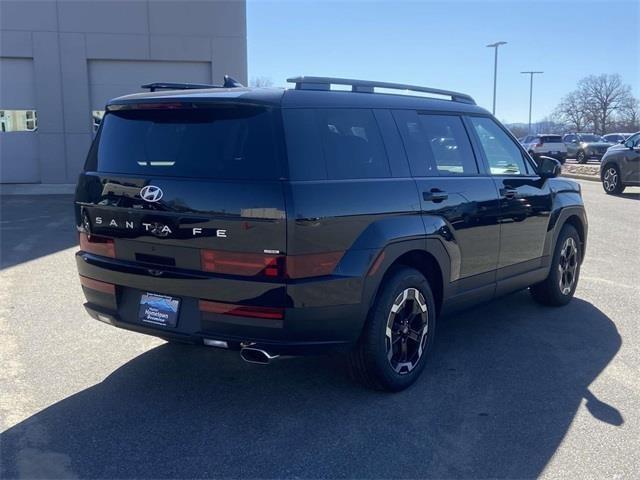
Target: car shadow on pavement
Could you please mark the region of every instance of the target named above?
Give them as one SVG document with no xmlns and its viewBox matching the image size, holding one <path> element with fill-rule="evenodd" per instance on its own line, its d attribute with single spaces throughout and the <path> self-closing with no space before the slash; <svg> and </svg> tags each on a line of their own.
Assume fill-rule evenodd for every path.
<svg viewBox="0 0 640 480">
<path fill-rule="evenodd" d="M 636 200 L 640 200 L 640 193 L 636 192 L 624 192 L 620 194 L 618 194 L 619 197 Z"/>
<path fill-rule="evenodd" d="M 6 268 L 63 250 L 78 244 L 75 226 L 73 196 L 69 195 L 2 195 L 0 199 L 0 269 Z"/>
<path fill-rule="evenodd" d="M 1 477 L 164 478 L 240 477 L 367 478 L 530 478 L 539 476 L 561 442 L 583 400 L 594 421 L 619 426 L 624 422 L 624 415 L 588 388 L 617 353 L 622 342 L 613 322 L 594 306 L 578 298 L 562 309 L 537 306 L 524 291 L 441 322 L 438 340 L 425 375 L 411 388 L 398 394 L 375 393 L 350 383 L 341 356 L 283 359 L 268 366 L 247 365 L 235 353 L 200 347 L 161 345 L 133 359 L 96 385 L 60 401 L 1 434 Z"/>
</svg>

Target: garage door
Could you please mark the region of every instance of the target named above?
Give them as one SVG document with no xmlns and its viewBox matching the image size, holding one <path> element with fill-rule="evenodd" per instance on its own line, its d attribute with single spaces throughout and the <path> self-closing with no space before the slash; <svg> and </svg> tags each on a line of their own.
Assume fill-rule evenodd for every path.
<svg viewBox="0 0 640 480">
<path fill-rule="evenodd" d="M 30 183 L 39 182 L 37 123 L 37 113 L 35 101 L 35 89 L 33 60 L 29 58 L 10 58 L 0 57 L 0 183 Z"/>
<path fill-rule="evenodd" d="M 169 82 L 204 83 L 211 83 L 211 62 L 140 61 L 97 60 L 89 60 L 89 78 L 92 110 L 103 110 L 108 100 L 121 95 L 143 91 L 139 86 L 143 84 L 162 81 Z"/>
</svg>

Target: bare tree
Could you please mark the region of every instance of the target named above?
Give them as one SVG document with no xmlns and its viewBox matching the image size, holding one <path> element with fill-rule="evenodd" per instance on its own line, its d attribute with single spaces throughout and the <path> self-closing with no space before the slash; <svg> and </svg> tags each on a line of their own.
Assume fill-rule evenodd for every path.
<svg viewBox="0 0 640 480">
<path fill-rule="evenodd" d="M 618 128 L 622 124 L 632 126 L 638 123 L 638 101 L 633 97 L 630 86 L 623 84 L 621 77 L 617 74 L 609 75 L 603 74 L 584 77 L 578 84 L 577 89 L 565 96 L 555 110 L 553 116 L 554 120 L 562 122 L 569 129 L 575 131 L 582 131 L 591 130 L 597 133 L 604 134 L 608 133 L 614 128 Z"/>
<path fill-rule="evenodd" d="M 591 75 L 581 80 L 578 85 L 578 91 L 584 92 L 589 101 L 588 106 L 588 110 L 592 118 L 594 128 L 597 133 L 604 134 L 608 132 L 611 125 L 614 121 L 615 115 L 621 112 L 623 108 L 629 104 L 633 98 L 630 86 L 624 84 L 619 74 L 609 75 L 604 74 L 599 76 Z"/>
<path fill-rule="evenodd" d="M 250 85 L 254 87 L 269 87 L 273 86 L 273 82 L 270 77 L 267 77 L 259 76 L 257 77 L 252 77 L 251 82 L 250 80 Z"/>
<path fill-rule="evenodd" d="M 563 97 L 560 103 L 556 108 L 552 116 L 557 123 L 565 124 L 567 129 L 578 132 L 585 130 L 588 125 L 589 121 L 588 102 L 586 97 L 583 92 L 576 90 Z"/>
<path fill-rule="evenodd" d="M 634 132 L 640 130 L 640 101 L 632 96 L 622 108 L 616 125 L 618 130 L 626 132 Z"/>
</svg>

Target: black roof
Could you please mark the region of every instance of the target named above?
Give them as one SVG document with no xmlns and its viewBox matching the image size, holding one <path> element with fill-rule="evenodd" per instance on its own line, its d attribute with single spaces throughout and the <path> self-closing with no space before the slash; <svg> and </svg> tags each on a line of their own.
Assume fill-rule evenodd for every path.
<svg viewBox="0 0 640 480">
<path fill-rule="evenodd" d="M 220 88 L 165 90 L 127 95 L 110 100 L 107 105 L 118 105 L 135 103 L 188 101 L 201 103 L 214 102 L 224 102 L 260 105 L 288 108 L 387 108 L 429 110 L 448 112 L 473 113 L 488 114 L 486 110 L 474 104 L 460 101 L 447 100 L 407 94 L 383 93 L 373 93 L 360 91 L 266 88 L 234 87 L 236 88 Z"/>
</svg>

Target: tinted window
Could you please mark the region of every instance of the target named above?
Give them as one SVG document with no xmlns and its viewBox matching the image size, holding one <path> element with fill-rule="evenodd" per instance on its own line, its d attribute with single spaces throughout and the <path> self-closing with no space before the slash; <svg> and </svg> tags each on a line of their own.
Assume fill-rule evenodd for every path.
<svg viewBox="0 0 640 480">
<path fill-rule="evenodd" d="M 478 136 L 491 170 L 491 173 L 495 175 L 525 175 L 527 172 L 523 155 L 517 145 L 492 119 L 484 117 L 469 117 Z"/>
<path fill-rule="evenodd" d="M 590 134 L 586 134 L 584 135 L 580 135 L 580 141 L 585 142 L 598 142 L 603 141 L 602 137 L 595 135 Z"/>
<path fill-rule="evenodd" d="M 628 139 L 625 144 L 626 145 L 630 148 L 640 146 L 640 134 L 635 134 Z"/>
<path fill-rule="evenodd" d="M 562 143 L 562 138 L 558 135 L 544 135 L 546 136 L 541 136 L 540 138 L 543 142 L 544 143 Z"/>
<path fill-rule="evenodd" d="M 131 174 L 230 179 L 267 179 L 279 177 L 274 148 L 272 113 L 262 108 L 236 106 L 232 108 L 204 108 L 128 110 L 107 113 L 103 119 L 97 148 L 92 148 L 88 159 L 87 168 L 105 172 Z"/>
<path fill-rule="evenodd" d="M 447 115 L 419 115 L 422 130 L 422 134 L 426 136 L 425 144 L 431 157 L 435 164 L 438 171 L 441 175 L 463 175 L 478 174 L 478 169 L 465 128 L 460 117 Z"/>
<path fill-rule="evenodd" d="M 283 111 L 288 153 L 290 178 L 295 180 L 377 178 L 390 176 L 390 169 L 380 132 L 372 111 L 367 109 L 295 109 Z"/>
<path fill-rule="evenodd" d="M 573 135 L 566 135 L 564 138 L 564 142 L 568 143 L 573 141 L 575 138 L 575 136 Z"/>
<path fill-rule="evenodd" d="M 315 110 L 307 109 L 285 109 L 283 113 L 289 170 L 289 177 L 294 180 L 313 180 L 326 179 L 327 175 L 321 139 L 318 130 Z"/>
</svg>

